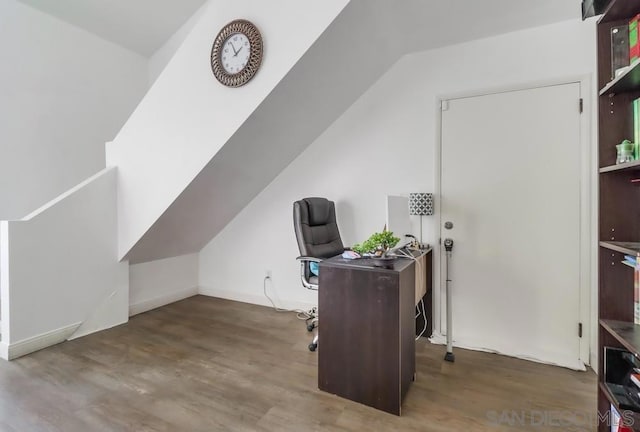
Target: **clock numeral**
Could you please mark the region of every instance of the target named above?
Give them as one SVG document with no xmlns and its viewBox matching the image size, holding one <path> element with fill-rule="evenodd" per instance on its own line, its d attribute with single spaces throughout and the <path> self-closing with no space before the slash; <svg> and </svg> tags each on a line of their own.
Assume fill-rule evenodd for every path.
<svg viewBox="0 0 640 432">
<path fill-rule="evenodd" d="M 224 52 L 227 53 L 228 53 L 228 48 L 225 48 Z"/>
<path fill-rule="evenodd" d="M 238 37 L 236 36 L 232 39 L 235 41 L 237 41 Z"/>
</svg>

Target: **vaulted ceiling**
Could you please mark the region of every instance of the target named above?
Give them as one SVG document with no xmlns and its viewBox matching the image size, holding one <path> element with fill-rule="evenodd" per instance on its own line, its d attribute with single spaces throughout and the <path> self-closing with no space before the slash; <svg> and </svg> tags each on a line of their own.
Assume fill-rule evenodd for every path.
<svg viewBox="0 0 640 432">
<path fill-rule="evenodd" d="M 146 57 L 150 56 L 158 49 L 178 30 L 181 25 L 189 19 L 207 0 L 18 0 L 21 2 L 95 34 L 102 38 L 134 51 Z"/>
<path fill-rule="evenodd" d="M 476 38 L 486 37 L 500 33 L 579 17 L 581 13 L 581 0 L 409 0 L 412 8 L 421 12 L 409 17 L 403 13 L 406 8 L 405 0 L 386 0 L 391 4 L 396 4 L 397 25 L 406 28 L 411 26 L 415 38 L 407 40 L 407 44 L 419 49 L 426 45 L 430 47 L 446 45 Z M 207 0 L 17 0 L 53 16 L 148 57 L 154 53 Z M 383 8 L 387 14 L 389 8 Z"/>
</svg>

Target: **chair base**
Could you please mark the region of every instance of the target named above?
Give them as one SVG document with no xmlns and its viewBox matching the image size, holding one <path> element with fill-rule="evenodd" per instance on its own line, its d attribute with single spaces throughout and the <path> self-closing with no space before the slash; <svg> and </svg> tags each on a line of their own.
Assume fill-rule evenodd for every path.
<svg viewBox="0 0 640 432">
<path fill-rule="evenodd" d="M 307 322 L 307 329 L 310 333 L 311 332 L 316 328 L 318 327 L 318 318 L 317 316 L 315 317 L 312 316 L 306 320 Z"/>
<path fill-rule="evenodd" d="M 317 334 L 316 334 L 311 342 L 308 347 L 310 351 L 314 352 L 317 348 L 318 346 L 318 342 L 319 338 Z"/>
</svg>

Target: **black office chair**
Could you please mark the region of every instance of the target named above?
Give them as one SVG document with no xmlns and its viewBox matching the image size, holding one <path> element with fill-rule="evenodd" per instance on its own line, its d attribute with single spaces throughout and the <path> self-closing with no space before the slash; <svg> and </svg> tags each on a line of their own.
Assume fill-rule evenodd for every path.
<svg viewBox="0 0 640 432">
<path fill-rule="evenodd" d="M 344 249 L 336 221 L 335 204 L 325 198 L 311 197 L 294 202 L 293 213 L 294 227 L 299 249 L 301 255 L 297 259 L 300 263 L 300 273 L 302 284 L 306 289 L 318 290 L 318 277 L 312 274 L 310 270 L 310 262 L 318 263 L 325 259 L 341 254 Z M 317 309 L 313 309 L 307 329 L 311 332 L 319 323 Z M 310 351 L 315 351 L 318 345 L 318 335 L 316 334 L 309 346 Z"/>
</svg>

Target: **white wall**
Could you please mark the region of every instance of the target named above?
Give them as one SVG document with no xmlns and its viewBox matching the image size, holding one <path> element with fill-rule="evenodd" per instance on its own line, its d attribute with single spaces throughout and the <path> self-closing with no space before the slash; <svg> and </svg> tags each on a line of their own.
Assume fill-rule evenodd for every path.
<svg viewBox="0 0 640 432">
<path fill-rule="evenodd" d="M 118 203 L 120 257 L 124 256 L 228 140 L 292 67 L 346 4 L 347 0 L 316 1 L 303 4 L 294 0 L 283 0 L 275 3 L 252 0 L 237 0 L 233 2 L 215 0 L 208 3 L 201 18 L 113 142 L 107 145 L 107 164 L 119 168 Z M 212 75 L 209 55 L 212 43 L 219 30 L 238 15 L 250 20 L 258 26 L 265 40 L 265 59 L 259 72 L 248 85 L 240 88 L 228 88 L 219 84 Z"/>
<path fill-rule="evenodd" d="M 206 1 L 154 54 L 149 58 L 148 72 L 149 86 L 151 86 L 162 72 L 186 38 L 202 16 L 208 5 Z"/>
<path fill-rule="evenodd" d="M 403 58 L 319 138 L 292 163 L 221 232 L 200 253 L 200 293 L 267 305 L 262 292 L 262 282 L 266 268 L 272 271 L 271 293 L 278 296 L 282 305 L 303 307 L 316 302 L 315 294 L 301 288 L 295 258 L 298 254 L 292 223 L 292 202 L 306 196 L 325 196 L 336 201 L 339 225 L 344 243 L 348 245 L 361 241 L 385 223 L 385 195 L 405 195 L 411 192 L 435 192 L 437 117 L 437 96 L 581 76 L 595 72 L 595 25 L 593 20 L 582 22 L 576 20 L 536 28 L 415 54 Z M 426 242 L 437 243 L 436 217 L 424 217 L 424 237 Z M 255 255 L 260 251 L 254 265 L 248 266 L 239 256 Z M 434 325 L 439 328 L 440 310 L 435 310 Z"/>
<path fill-rule="evenodd" d="M 1 335 L 3 348 L 12 357 L 68 338 L 74 334 L 78 336 L 126 322 L 128 318 L 128 263 L 117 261 L 116 171 L 112 168 L 102 171 L 45 206 L 23 220 L 4 223 L 3 242 L 7 242 L 8 251 L 3 254 L 3 261 L 8 259 L 8 272 L 3 280 L 2 292 L 8 287 L 10 315 L 9 333 Z"/>
<path fill-rule="evenodd" d="M 18 219 L 105 167 L 104 143 L 114 137 L 147 89 L 147 60 L 139 55 L 101 39 L 96 36 L 13 0 L 0 0 L 0 48 L 3 58 L 0 76 L 0 219 Z"/>
<path fill-rule="evenodd" d="M 199 258 L 198 254 L 191 254 L 182 256 L 133 265 L 129 267 L 130 294 L 129 299 L 129 312 L 130 316 L 156 308 L 198 294 L 198 268 Z"/>
</svg>

